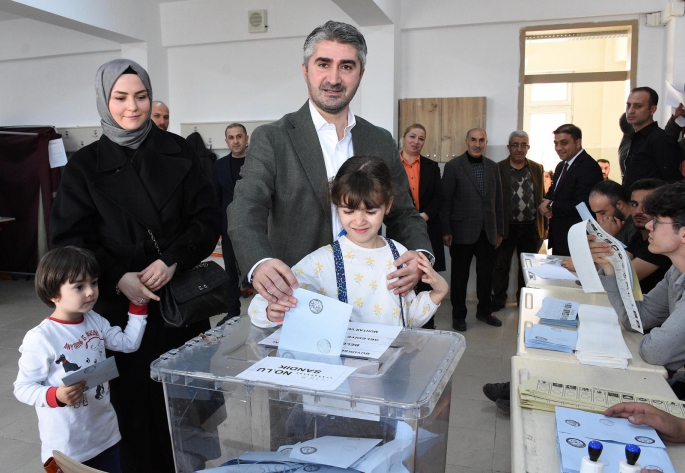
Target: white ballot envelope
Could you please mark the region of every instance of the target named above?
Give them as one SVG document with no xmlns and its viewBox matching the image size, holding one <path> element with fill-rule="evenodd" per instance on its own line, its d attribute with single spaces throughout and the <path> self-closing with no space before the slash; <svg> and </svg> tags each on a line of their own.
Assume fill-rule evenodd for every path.
<svg viewBox="0 0 685 473">
<path fill-rule="evenodd" d="M 333 436 L 325 436 L 302 442 L 290 452 L 290 460 L 295 460 L 333 466 L 340 468 L 348 468 L 383 440 L 381 439 L 353 438 Z"/>
<path fill-rule="evenodd" d="M 61 379 L 65 386 L 71 386 L 82 381 L 86 381 L 86 390 L 95 387 L 119 376 L 114 356 L 110 357 L 102 361 L 85 367 L 80 370 L 70 373 Z"/>
<path fill-rule="evenodd" d="M 340 356 L 347 333 L 347 329 L 352 311 L 352 306 L 341 302 L 336 299 L 299 288 L 294 290 L 293 295 L 298 301 L 296 307 L 291 309 L 286 313 L 278 346 L 282 350 L 288 350 L 332 356 Z"/>
</svg>

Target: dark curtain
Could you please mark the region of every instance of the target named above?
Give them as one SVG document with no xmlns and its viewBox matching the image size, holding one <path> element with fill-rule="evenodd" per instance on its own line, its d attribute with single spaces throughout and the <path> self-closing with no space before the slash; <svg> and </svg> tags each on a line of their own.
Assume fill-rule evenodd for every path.
<svg viewBox="0 0 685 473">
<path fill-rule="evenodd" d="M 0 127 L 0 185 L 0 216 L 16 218 L 12 222 L 1 224 L 0 239 L 0 271 L 8 271 L 34 273 L 38 262 L 38 220 L 39 198 L 42 195 L 44 225 L 49 236 L 50 216 L 53 198 L 59 185 L 60 169 L 50 169 L 48 149 L 48 141 L 62 137 L 51 127 L 39 127 Z"/>
</svg>

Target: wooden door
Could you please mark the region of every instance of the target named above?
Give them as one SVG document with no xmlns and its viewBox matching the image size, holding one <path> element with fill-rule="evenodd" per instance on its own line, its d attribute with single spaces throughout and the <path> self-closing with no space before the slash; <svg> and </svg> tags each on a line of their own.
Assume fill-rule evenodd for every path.
<svg viewBox="0 0 685 473">
<path fill-rule="evenodd" d="M 403 99 L 399 101 L 399 131 L 398 136 L 400 140 L 406 127 L 414 123 L 421 123 L 426 129 L 426 141 L 422 153 L 439 162 L 446 162 L 466 151 L 465 138 L 466 132 L 472 128 L 484 128 L 486 121 L 486 97 L 465 97 L 461 98 L 431 98 Z"/>
<path fill-rule="evenodd" d="M 467 131 L 473 128 L 485 128 L 486 118 L 486 97 L 468 97 L 466 98 L 443 98 L 441 102 L 441 116 L 442 114 L 441 127 L 442 134 L 441 143 L 441 157 L 440 161 L 445 162 L 464 153 L 466 150 L 465 140 Z"/>
<path fill-rule="evenodd" d="M 441 99 L 437 98 L 420 98 L 418 99 L 403 99 L 399 101 L 399 122 L 398 139 L 401 147 L 401 140 L 405 129 L 410 125 L 416 123 L 423 125 L 426 129 L 426 140 L 422 151 L 422 155 L 438 160 L 441 152 L 441 120 L 440 103 Z"/>
</svg>

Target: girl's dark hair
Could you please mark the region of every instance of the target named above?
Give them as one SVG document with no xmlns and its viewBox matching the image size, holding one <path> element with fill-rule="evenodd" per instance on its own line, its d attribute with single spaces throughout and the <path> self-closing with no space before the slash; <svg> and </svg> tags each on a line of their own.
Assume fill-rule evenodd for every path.
<svg viewBox="0 0 685 473">
<path fill-rule="evenodd" d="M 342 165 L 331 184 L 331 200 L 335 206 L 352 209 L 358 209 L 363 205 L 366 209 L 377 208 L 383 205 L 390 206 L 397 195 L 397 187 L 393 181 L 390 169 L 382 159 L 376 156 L 352 156 Z"/>
<path fill-rule="evenodd" d="M 85 274 L 91 278 L 96 278 L 100 272 L 100 267 L 93 253 L 88 250 L 72 246 L 50 250 L 41 260 L 38 265 L 35 277 L 35 285 L 37 296 L 49 307 L 54 308 L 55 304 L 51 299 L 59 297 L 61 286 L 66 283 L 72 283 Z"/>
</svg>

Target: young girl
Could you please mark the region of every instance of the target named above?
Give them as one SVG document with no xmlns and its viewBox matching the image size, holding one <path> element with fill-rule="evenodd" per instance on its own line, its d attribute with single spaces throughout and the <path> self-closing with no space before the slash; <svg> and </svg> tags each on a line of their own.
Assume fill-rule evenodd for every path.
<svg viewBox="0 0 685 473">
<path fill-rule="evenodd" d="M 337 209 L 345 234 L 332 244 L 318 249 L 304 258 L 292 268 L 301 288 L 339 299 L 353 306 L 351 321 L 420 327 L 431 318 L 448 291 L 448 285 L 444 278 L 434 271 L 426 257 L 421 253 L 418 260 L 419 267 L 424 273 L 421 280 L 431 286 L 433 290 L 422 292 L 417 295 L 412 291 L 402 298 L 387 289 L 387 275 L 396 269 L 393 265 L 394 260 L 408 250 L 404 246 L 378 234 L 386 214 L 390 211 L 396 191 L 389 168 L 381 158 L 359 156 L 348 159 L 341 167 L 331 185 L 331 199 Z M 263 297 L 256 295 L 248 310 L 253 324 L 260 327 L 270 327 L 282 322 L 286 312 L 297 304 L 293 297 L 287 302 L 268 303 Z"/>
<path fill-rule="evenodd" d="M 76 460 L 94 468 L 112 473 L 121 471 L 118 444 L 121 438 L 116 415 L 110 401 L 109 382 L 87 388 L 83 382 L 67 387 L 61 381 L 68 373 L 105 360 L 105 349 L 132 353 L 139 348 L 146 324 L 147 307 L 130 304 L 128 323 L 124 331 L 118 326 L 111 327 L 107 320 L 91 310 L 98 298 L 98 283 L 99 265 L 90 251 L 74 247 L 65 247 L 49 251 L 38 264 L 35 281 L 37 294 L 46 305 L 55 309 L 53 314 L 27 333 L 20 348 L 19 372 L 14 385 L 14 393 L 18 400 L 37 408 L 43 463 L 50 458 L 53 450 L 57 450 Z"/>
</svg>

